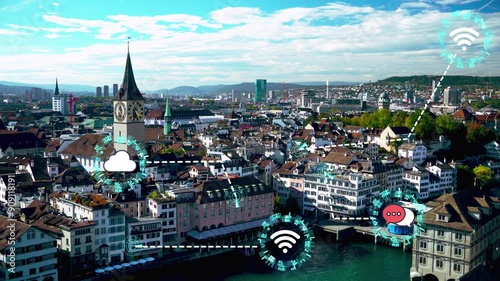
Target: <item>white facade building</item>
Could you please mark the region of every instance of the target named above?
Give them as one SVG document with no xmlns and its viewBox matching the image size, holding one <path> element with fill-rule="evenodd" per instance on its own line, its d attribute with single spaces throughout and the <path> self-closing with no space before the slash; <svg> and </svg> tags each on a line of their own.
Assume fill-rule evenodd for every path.
<svg viewBox="0 0 500 281">
<path fill-rule="evenodd" d="M 167 245 L 177 243 L 177 230 L 176 226 L 177 216 L 177 208 L 175 198 L 165 197 L 160 193 L 161 198 L 146 198 L 146 214 L 154 218 L 161 218 L 161 237 L 163 245 Z"/>
<path fill-rule="evenodd" d="M 116 209 L 108 203 L 91 207 L 75 202 L 75 199 L 71 200 L 69 198 L 57 198 L 53 199 L 53 206 L 62 213 L 78 221 L 90 220 L 96 222 L 95 231 L 95 235 L 96 261 L 103 265 L 114 263 L 121 263 L 124 259 L 125 224 L 125 215 L 120 211 Z"/>
<path fill-rule="evenodd" d="M 304 209 L 309 208 L 315 208 L 325 216 L 331 217 L 348 216 L 347 217 L 364 215 L 367 211 L 367 205 L 371 203 L 372 198 L 380 193 L 380 186 L 376 178 L 371 175 L 355 173 L 346 170 L 333 173 L 327 173 L 326 175 L 316 174 L 305 174 L 304 187 L 305 192 L 304 197 Z"/>
<path fill-rule="evenodd" d="M 4 216 L 0 216 L 0 229 L 6 230 L 0 233 L 0 280 L 13 281 L 58 281 L 56 238 L 46 234 L 36 227 L 14 220 L 12 220 Z M 15 240 L 8 240 L 12 233 L 14 233 Z M 15 241 L 15 244 L 9 245 L 9 241 Z"/>
<path fill-rule="evenodd" d="M 401 157 L 407 158 L 412 160 L 419 165 L 423 164 L 425 160 L 427 157 L 427 150 L 426 146 L 420 144 L 410 143 L 404 143 L 398 147 L 398 156 Z"/>
</svg>

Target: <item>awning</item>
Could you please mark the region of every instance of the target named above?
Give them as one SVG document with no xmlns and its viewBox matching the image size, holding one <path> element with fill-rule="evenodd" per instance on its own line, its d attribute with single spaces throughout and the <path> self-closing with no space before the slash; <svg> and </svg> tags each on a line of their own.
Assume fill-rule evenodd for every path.
<svg viewBox="0 0 500 281">
<path fill-rule="evenodd" d="M 213 238 L 223 236 L 230 234 L 249 230 L 262 227 L 262 223 L 267 219 L 262 219 L 260 220 L 252 221 L 229 226 L 222 227 L 215 229 L 203 231 L 191 230 L 187 232 L 187 236 L 192 238 L 196 240 L 204 240 Z"/>
</svg>

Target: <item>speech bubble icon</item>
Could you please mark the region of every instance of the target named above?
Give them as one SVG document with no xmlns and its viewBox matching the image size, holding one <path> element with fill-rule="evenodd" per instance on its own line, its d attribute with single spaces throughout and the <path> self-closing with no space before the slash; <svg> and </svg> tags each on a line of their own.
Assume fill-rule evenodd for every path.
<svg viewBox="0 0 500 281">
<path fill-rule="evenodd" d="M 402 226 L 406 226 L 411 227 L 412 222 L 413 223 L 415 216 L 415 215 L 412 210 L 411 210 L 407 208 L 403 208 L 405 212 L 405 217 L 401 221 L 396 223 L 397 225 Z"/>
<path fill-rule="evenodd" d="M 383 217 L 387 223 L 396 223 L 396 224 L 402 221 L 405 217 L 405 212 L 404 208 L 399 205 L 395 204 L 389 204 L 383 209 L 382 214 L 383 212 Z"/>
</svg>

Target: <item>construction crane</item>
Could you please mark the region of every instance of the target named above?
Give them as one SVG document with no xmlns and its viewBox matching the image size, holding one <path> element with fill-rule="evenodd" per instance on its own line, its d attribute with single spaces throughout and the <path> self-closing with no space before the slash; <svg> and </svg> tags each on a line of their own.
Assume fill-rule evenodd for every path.
<svg viewBox="0 0 500 281">
<path fill-rule="evenodd" d="M 68 101 L 67 102 L 69 106 L 70 119 L 69 121 L 72 126 L 73 124 L 73 107 L 74 103 L 79 99 L 77 98 L 72 96 L 72 94 L 71 93 L 68 97 Z"/>
</svg>

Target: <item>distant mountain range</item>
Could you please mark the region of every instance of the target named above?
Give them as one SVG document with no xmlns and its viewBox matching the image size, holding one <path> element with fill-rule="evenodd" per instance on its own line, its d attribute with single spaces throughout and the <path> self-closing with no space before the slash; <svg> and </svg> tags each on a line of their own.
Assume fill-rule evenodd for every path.
<svg viewBox="0 0 500 281">
<path fill-rule="evenodd" d="M 253 82 L 244 83 L 229 85 L 219 84 L 221 85 L 207 85 L 195 87 L 191 86 L 181 86 L 170 89 L 162 89 L 154 91 L 147 91 L 148 94 L 161 93 L 168 93 L 172 95 L 201 95 L 206 94 L 229 93 L 233 90 L 239 93 L 252 93 L 256 90 Z M 500 87 L 500 76 L 488 77 L 466 76 L 447 76 L 442 82 L 443 86 L 477 85 L 481 86 Z M 5 81 L 0 81 L 0 94 L 10 94 L 21 95 L 32 88 L 36 87 L 44 89 L 50 92 L 54 92 L 55 84 L 34 84 L 20 83 Z M 425 75 L 417 76 L 392 77 L 380 80 L 376 83 L 397 84 L 409 83 L 423 86 L 429 84 L 429 76 Z M 72 84 L 59 84 L 60 92 L 70 92 L 74 94 L 95 94 L 95 87 L 86 85 Z M 290 89 L 305 88 L 309 87 L 314 88 L 326 86 L 326 81 L 314 81 L 310 82 L 302 82 L 286 83 L 286 89 Z M 329 86 L 357 85 L 362 83 L 356 82 L 329 81 Z M 283 83 L 267 83 L 267 90 L 276 90 L 281 91 L 283 88 Z M 430 76 L 438 79 L 441 77 L 435 76 Z"/>
<path fill-rule="evenodd" d="M 229 93 L 233 91 L 240 93 L 253 93 L 255 90 L 255 84 L 252 82 L 243 83 L 231 85 L 215 85 L 194 87 L 190 86 L 184 86 L 176 87 L 172 89 L 161 89 L 151 93 L 167 93 L 174 95 L 196 95 L 216 93 Z M 285 83 L 286 89 L 292 89 L 310 87 L 326 87 L 326 82 L 314 82 L 303 82 Z M 282 91 L 284 86 L 283 83 L 267 83 L 267 90 L 277 90 Z M 350 85 L 354 85 L 361 84 L 358 82 L 329 82 L 329 86 Z"/>
<path fill-rule="evenodd" d="M 207 85 L 195 87 L 191 86 L 181 86 L 170 89 L 162 89 L 154 91 L 147 91 L 148 94 L 161 93 L 168 93 L 174 95 L 196 95 L 218 93 L 230 93 L 233 89 L 237 92 L 254 92 L 255 87 L 253 82 L 230 85 Z M 35 84 L 21 83 L 6 81 L 0 81 L 0 94 L 9 94 L 22 95 L 28 90 L 34 87 L 40 88 L 48 91 L 53 92 L 55 87 L 55 82 L 52 84 Z M 95 87 L 91 86 L 75 84 L 59 84 L 60 92 L 70 92 L 75 94 L 95 93 Z M 325 82 L 299 82 L 295 83 L 286 83 L 286 89 L 303 88 L 308 86 L 312 87 L 325 86 Z M 267 83 L 267 90 L 283 90 L 283 83 Z M 329 85 L 333 86 L 338 85 L 354 85 L 360 83 L 346 82 L 329 82 Z"/>
<path fill-rule="evenodd" d="M 465 76 L 449 75 L 445 77 L 441 83 L 442 86 L 453 86 L 474 85 L 486 87 L 500 87 L 500 76 L 490 76 L 486 77 L 474 76 Z M 425 75 L 421 75 L 417 76 L 392 77 L 381 80 L 377 83 L 398 84 L 402 84 L 407 83 L 414 84 L 422 86 L 429 85 L 429 76 Z M 436 80 L 442 78 L 439 76 L 431 76 L 430 79 L 434 79 Z"/>
<path fill-rule="evenodd" d="M 16 94 L 21 93 L 25 93 L 26 90 L 30 90 L 31 88 L 35 87 L 54 92 L 55 86 L 55 80 L 53 84 L 35 84 L 21 83 L 5 81 L 0 81 L 0 93 L 11 93 Z M 95 93 L 96 88 L 91 86 L 86 85 L 72 84 L 59 84 L 60 91 L 65 92 L 70 92 L 74 93 L 77 92 L 81 93 L 86 92 Z"/>
</svg>

